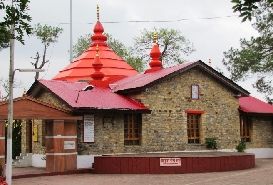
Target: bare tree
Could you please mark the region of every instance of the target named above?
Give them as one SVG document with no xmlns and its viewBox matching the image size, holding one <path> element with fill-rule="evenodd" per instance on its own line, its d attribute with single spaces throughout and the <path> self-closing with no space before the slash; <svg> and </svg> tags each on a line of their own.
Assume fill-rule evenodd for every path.
<svg viewBox="0 0 273 185">
<path fill-rule="evenodd" d="M 0 101 L 4 101 L 8 100 L 9 96 L 9 81 L 6 79 L 0 79 Z M 21 86 L 21 82 L 19 82 L 15 80 L 13 86 L 13 88 L 20 88 Z"/>
<path fill-rule="evenodd" d="M 62 28 L 45 25 L 37 24 L 34 29 L 33 34 L 41 41 L 43 45 L 43 50 L 41 55 L 40 52 L 37 51 L 35 57 L 32 57 L 33 60 L 34 58 L 34 62 L 31 62 L 31 65 L 36 69 L 43 69 L 43 68 L 49 61 L 46 56 L 47 56 L 47 51 L 50 45 L 57 42 L 58 37 L 59 37 L 63 30 Z M 39 77 L 39 72 L 36 72 L 35 77 L 35 79 L 36 81 Z"/>
</svg>

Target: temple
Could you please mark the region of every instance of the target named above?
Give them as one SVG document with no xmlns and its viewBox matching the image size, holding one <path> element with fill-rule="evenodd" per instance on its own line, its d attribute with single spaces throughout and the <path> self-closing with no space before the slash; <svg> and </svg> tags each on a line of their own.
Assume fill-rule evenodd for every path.
<svg viewBox="0 0 273 185">
<path fill-rule="evenodd" d="M 91 168 L 94 161 L 94 156 L 117 154 L 186 151 L 198 151 L 207 150 L 207 140 L 215 140 L 218 151 L 234 151 L 242 140 L 246 143 L 247 151 L 256 154 L 256 157 L 273 157 L 273 106 L 251 96 L 249 92 L 202 61 L 188 62 L 170 67 L 164 68 L 160 59 L 161 54 L 155 33 L 150 56 L 149 68 L 140 74 L 107 45 L 107 37 L 103 34 L 104 29 L 98 17 L 91 40 L 91 44 L 89 48 L 62 70 L 51 80 L 38 80 L 30 88 L 25 95 L 14 100 L 14 119 L 21 123 L 21 141 L 20 152 L 27 160 L 23 163 L 15 160 L 15 165 L 24 166 L 44 167 L 51 172 L 61 172 L 85 168 Z M 5 125 L 7 118 L 7 102 L 0 102 L 0 164 L 5 165 Z"/>
</svg>

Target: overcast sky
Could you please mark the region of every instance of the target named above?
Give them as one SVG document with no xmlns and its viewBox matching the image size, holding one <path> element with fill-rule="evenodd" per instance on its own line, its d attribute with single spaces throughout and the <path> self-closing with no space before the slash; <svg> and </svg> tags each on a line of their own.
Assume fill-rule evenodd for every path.
<svg viewBox="0 0 273 185">
<path fill-rule="evenodd" d="M 173 28 L 181 31 L 185 37 L 193 43 L 196 51 L 187 58 L 190 61 L 201 60 L 207 62 L 211 58 L 213 67 L 223 68 L 221 62 L 223 58 L 223 52 L 228 50 L 231 47 L 239 47 L 239 42 L 240 38 L 249 38 L 257 34 L 249 22 L 241 23 L 241 19 L 232 11 L 232 5 L 229 0 L 148 0 L 107 0 L 94 1 L 88 0 L 73 0 L 73 43 L 82 35 L 91 33 L 96 19 L 96 4 L 100 4 L 100 17 L 101 21 L 121 21 L 117 24 L 103 23 L 105 31 L 128 46 L 132 45 L 134 37 L 138 35 L 142 29 L 147 28 L 159 27 L 166 28 Z M 48 56 L 50 63 L 46 67 L 46 72 L 40 75 L 45 79 L 51 79 L 63 68 L 69 64 L 69 24 L 69 6 L 69 0 L 31 0 L 29 13 L 32 17 L 32 25 L 39 23 L 62 27 L 64 31 L 59 40 L 54 46 L 49 48 Z M 36 39 L 32 37 L 25 37 L 25 45 L 16 42 L 15 59 L 15 68 L 31 68 L 30 63 L 36 52 L 41 50 L 41 43 Z M 16 72 L 15 79 L 21 82 L 21 87 L 15 90 L 15 96 L 19 96 L 23 94 L 24 89 L 28 89 L 33 82 L 34 78 L 34 74 Z M 8 78 L 9 49 L 5 49 L 0 52 L 0 78 Z M 128 23 L 129 20 L 177 20 L 180 19 L 189 19 L 184 21 L 165 23 Z M 256 97 L 262 98 L 263 96 L 257 93 L 251 86 L 251 79 L 246 82 L 239 82 L 239 84 L 248 90 Z M 203 19 L 209 17 L 221 17 L 216 19 Z"/>
</svg>

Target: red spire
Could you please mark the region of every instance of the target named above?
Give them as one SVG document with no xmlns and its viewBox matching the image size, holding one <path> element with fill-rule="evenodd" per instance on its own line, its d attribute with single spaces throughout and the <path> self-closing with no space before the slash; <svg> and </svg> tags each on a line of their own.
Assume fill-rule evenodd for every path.
<svg viewBox="0 0 273 185">
<path fill-rule="evenodd" d="M 157 42 L 157 35 L 155 32 L 154 37 L 154 42 L 153 47 L 150 53 L 151 60 L 149 64 L 150 68 L 151 69 L 146 70 L 145 73 L 147 73 L 159 70 L 163 68 L 162 63 L 160 60 L 161 54 L 158 43 Z"/>
<path fill-rule="evenodd" d="M 102 46 L 100 45 L 106 46 L 107 44 L 106 45 L 107 38 L 104 34 L 103 36 L 104 29 L 100 21 L 99 20 L 99 7 L 97 4 L 97 21 L 93 31 L 94 31 L 94 33 L 91 37 L 92 43 L 91 45 L 93 46 L 97 45 Z"/>
<path fill-rule="evenodd" d="M 100 81 L 104 78 L 104 74 L 101 71 L 103 65 L 100 61 L 99 54 L 99 48 L 97 44 L 96 49 L 96 55 L 94 61 L 92 65 L 94 69 L 95 70 L 93 74 L 91 74 L 91 78 L 92 77 L 94 81 Z"/>
</svg>

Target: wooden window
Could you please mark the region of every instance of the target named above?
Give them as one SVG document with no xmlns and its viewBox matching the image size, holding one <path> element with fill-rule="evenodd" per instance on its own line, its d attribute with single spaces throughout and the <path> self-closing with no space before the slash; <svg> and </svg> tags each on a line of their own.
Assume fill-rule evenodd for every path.
<svg viewBox="0 0 273 185">
<path fill-rule="evenodd" d="M 240 132 L 241 140 L 245 142 L 251 142 L 251 137 L 252 125 L 251 118 L 247 116 L 240 116 Z"/>
<path fill-rule="evenodd" d="M 192 144 L 196 144 L 200 143 L 200 126 L 201 114 L 196 114 L 188 113 L 187 116 L 187 131 L 188 139 L 188 143 Z"/>
<path fill-rule="evenodd" d="M 142 119 L 142 115 L 140 114 L 125 114 L 124 119 L 124 144 L 127 145 L 140 145 L 141 137 Z"/>
</svg>

